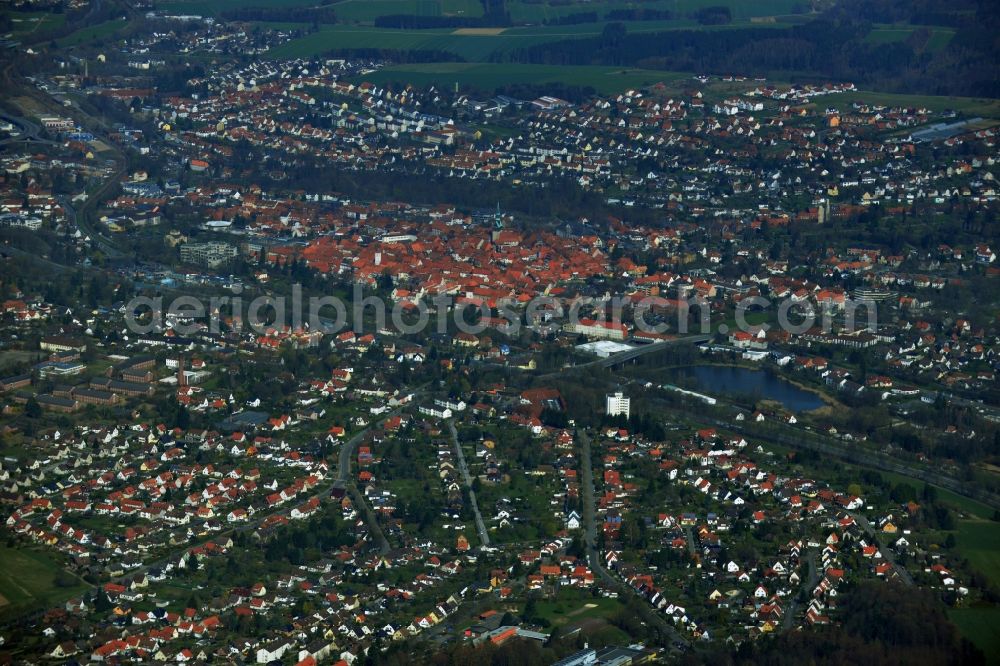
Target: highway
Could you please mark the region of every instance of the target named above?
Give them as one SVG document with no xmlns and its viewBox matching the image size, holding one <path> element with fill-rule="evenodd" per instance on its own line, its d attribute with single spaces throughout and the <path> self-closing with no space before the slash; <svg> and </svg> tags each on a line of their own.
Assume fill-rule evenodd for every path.
<svg viewBox="0 0 1000 666">
<path fill-rule="evenodd" d="M 9 144 L 24 143 L 30 142 L 51 145 L 57 145 L 55 141 L 37 138 L 41 130 L 40 126 L 23 117 L 10 114 L 4 112 L 0 112 L 0 119 L 11 123 L 19 127 L 20 136 L 11 136 L 4 139 L 0 140 L 0 146 Z"/>
</svg>

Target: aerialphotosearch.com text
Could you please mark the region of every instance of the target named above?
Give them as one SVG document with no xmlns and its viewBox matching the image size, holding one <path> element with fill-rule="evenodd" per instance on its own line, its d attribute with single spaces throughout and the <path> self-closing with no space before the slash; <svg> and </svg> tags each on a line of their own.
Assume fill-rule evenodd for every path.
<svg viewBox="0 0 1000 666">
<path fill-rule="evenodd" d="M 156 334 L 170 329 L 177 335 L 188 336 L 200 333 L 220 334 L 224 329 L 261 335 L 274 330 L 293 330 L 334 335 L 350 330 L 357 334 L 388 331 L 407 336 L 431 331 L 442 335 L 455 330 L 477 336 L 491 327 L 514 338 L 526 327 L 542 336 L 562 332 L 614 338 L 636 333 L 655 334 L 732 334 L 738 331 L 757 333 L 771 329 L 771 324 L 750 324 L 746 317 L 753 311 L 775 312 L 776 316 L 766 318 L 788 334 L 800 334 L 817 329 L 825 335 L 835 330 L 843 334 L 876 330 L 878 319 L 875 301 L 846 299 L 839 303 L 816 303 L 807 299 L 783 299 L 775 301 L 762 296 L 751 296 L 720 308 L 718 303 L 698 295 L 668 300 L 656 297 L 612 296 L 596 299 L 578 299 L 569 304 L 550 296 L 537 296 L 526 302 L 500 299 L 492 308 L 486 301 L 448 294 L 429 295 L 422 298 L 391 300 L 367 293 L 357 284 L 349 301 L 335 296 L 305 296 L 297 283 L 288 296 L 258 296 L 246 301 L 237 288 L 232 296 L 198 297 L 186 294 L 168 299 L 161 296 L 139 296 L 126 303 L 124 314 L 128 330 L 137 334 Z M 713 326 L 713 321 L 730 311 L 736 330 L 724 323 Z"/>
</svg>

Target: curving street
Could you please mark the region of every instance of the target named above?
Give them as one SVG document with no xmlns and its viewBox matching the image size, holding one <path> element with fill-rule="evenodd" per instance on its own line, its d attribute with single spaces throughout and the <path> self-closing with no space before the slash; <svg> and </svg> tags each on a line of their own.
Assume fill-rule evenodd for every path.
<svg viewBox="0 0 1000 666">
<path fill-rule="evenodd" d="M 487 530 L 478 506 L 477 498 L 472 486 L 472 480 L 468 470 L 465 457 L 460 444 L 458 440 L 457 431 L 453 421 L 449 420 L 448 425 L 451 437 L 459 465 L 459 469 L 469 493 L 471 505 L 474 512 L 476 525 L 480 540 L 482 546 L 489 546 L 490 542 Z"/>
<path fill-rule="evenodd" d="M 600 553 L 597 548 L 597 530 L 595 504 L 595 495 L 591 453 L 591 440 L 585 430 L 577 429 L 575 434 L 580 443 L 581 469 L 581 487 L 583 507 L 584 535 L 587 558 L 591 568 L 606 584 L 622 593 L 634 595 L 639 599 L 646 620 L 656 625 L 665 635 L 669 636 L 674 645 L 689 645 L 689 641 L 678 632 L 676 628 L 650 606 L 647 600 L 638 595 L 633 589 L 618 578 L 614 577 L 604 566 Z"/>
</svg>

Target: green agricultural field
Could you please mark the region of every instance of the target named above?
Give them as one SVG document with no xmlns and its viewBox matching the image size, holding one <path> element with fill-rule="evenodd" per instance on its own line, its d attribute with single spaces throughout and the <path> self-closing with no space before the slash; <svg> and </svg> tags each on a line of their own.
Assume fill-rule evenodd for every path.
<svg viewBox="0 0 1000 666">
<path fill-rule="evenodd" d="M 943 48 L 950 43 L 955 34 L 955 30 L 946 29 L 935 29 L 932 33 L 931 37 L 927 44 L 927 48 L 932 51 L 935 51 Z"/>
<path fill-rule="evenodd" d="M 973 499 L 934 485 L 934 488 L 938 501 L 948 505 L 952 508 L 974 517 L 987 521 L 991 519 L 994 513 L 993 509 Z M 892 472 L 878 470 L 883 479 L 894 484 L 905 483 L 911 485 L 920 493 L 925 482 Z"/>
<path fill-rule="evenodd" d="M 906 40 L 918 29 L 923 26 L 877 24 L 864 40 L 870 43 L 877 44 L 885 44 L 902 42 Z M 945 27 L 931 27 L 932 32 L 926 47 L 930 50 L 939 50 L 948 44 L 954 36 L 956 30 Z"/>
<path fill-rule="evenodd" d="M 988 577 L 994 585 L 1000 585 L 1000 524 L 994 521 L 978 520 L 961 520 L 959 524 L 956 536 L 956 550 L 964 557 L 968 559 L 972 567 Z"/>
<path fill-rule="evenodd" d="M 865 41 L 874 44 L 885 44 L 905 41 L 913 32 L 915 28 L 909 27 L 893 27 L 881 27 L 873 28 L 870 33 L 866 36 Z"/>
<path fill-rule="evenodd" d="M 619 9 L 644 8 L 671 11 L 679 24 L 698 25 L 694 21 L 681 17 L 704 7 L 713 6 L 729 6 L 734 20 L 790 14 L 795 6 L 802 3 L 795 0 L 652 0 L 648 2 L 636 3 L 604 2 L 579 2 L 570 4 L 530 3 L 514 1 L 508 3 L 507 7 L 514 22 L 538 23 L 564 16 L 587 12 L 596 12 L 602 19 L 610 10 Z"/>
<path fill-rule="evenodd" d="M 638 4 L 606 1 L 551 5 L 520 2 L 514 0 L 507 5 L 514 23 L 537 23 L 567 15 L 584 12 L 595 12 L 602 18 L 609 10 L 634 7 L 652 8 L 671 11 L 678 17 L 704 7 L 724 5 L 729 6 L 734 20 L 785 15 L 790 14 L 795 6 L 801 4 L 800 0 L 655 0 Z M 482 4 L 476 0 L 342 0 L 331 5 L 339 18 L 346 21 L 370 23 L 378 16 L 394 14 L 408 14 L 458 16 L 482 16 Z M 313 0 L 255 0 L 251 3 L 241 0 L 159 0 L 156 4 L 157 10 L 196 15 L 217 15 L 222 12 L 246 6 L 263 7 L 304 7 L 317 6 Z M 698 25 L 689 19 L 679 19 L 678 24 Z"/>
<path fill-rule="evenodd" d="M 29 38 L 36 33 L 42 33 L 62 26 L 65 22 L 66 18 L 64 14 L 56 14 L 45 12 L 24 12 L 8 11 L 2 13 L 11 19 L 12 25 L 9 35 L 14 39 Z"/>
<path fill-rule="evenodd" d="M 243 0 L 162 0 L 156 3 L 156 9 L 178 14 L 209 16 L 213 16 L 225 11 L 251 6 L 255 7 L 276 8 L 310 7 L 318 4 L 313 0 L 254 0 L 250 2 Z"/>
<path fill-rule="evenodd" d="M 949 610 L 949 618 L 958 627 L 962 634 L 983 651 L 987 659 L 987 664 L 1000 664 L 1000 607 L 969 608 Z"/>
<path fill-rule="evenodd" d="M 602 93 L 613 93 L 632 88 L 639 88 L 659 82 L 668 83 L 688 76 L 687 74 L 654 70 L 630 69 L 596 66 L 568 66 L 564 67 L 539 65 L 464 63 L 426 63 L 420 64 L 391 66 L 358 79 L 379 84 L 394 82 L 407 82 L 419 87 L 432 85 L 450 87 L 456 83 L 483 91 L 490 92 L 506 84 L 539 84 L 560 82 L 567 85 L 590 86 Z"/>
<path fill-rule="evenodd" d="M 63 38 L 59 39 L 56 43 L 61 47 L 84 46 L 105 41 L 112 34 L 126 26 L 128 22 L 122 19 L 117 19 L 80 29 Z"/>
<path fill-rule="evenodd" d="M 617 21 L 627 28 L 629 33 L 643 33 L 690 29 L 705 30 L 736 30 L 748 28 L 779 28 L 788 27 L 785 23 L 773 22 L 754 24 L 746 20 L 738 20 L 728 24 L 709 26 L 701 26 L 689 20 L 658 20 L 654 21 Z M 610 21 L 601 21 L 594 23 L 587 23 L 568 25 L 528 26 L 513 27 L 503 30 L 502 36 L 527 36 L 544 37 L 543 41 L 558 41 L 567 39 L 599 36 Z"/>
<path fill-rule="evenodd" d="M 322 26 L 319 31 L 291 41 L 272 50 L 268 55 L 275 59 L 317 56 L 338 48 L 369 48 L 411 50 L 433 50 L 451 52 L 470 62 L 488 62 L 491 55 L 550 42 L 595 37 L 601 34 L 606 24 L 600 22 L 568 26 L 540 26 L 497 29 L 492 33 L 471 34 L 460 29 L 401 30 L 342 24 Z M 683 27 L 672 21 L 623 22 L 630 33 L 657 32 Z M 736 29 L 747 27 L 747 23 L 736 23 L 722 26 L 713 26 L 712 29 Z M 781 24 L 764 24 L 776 27 Z"/>
<path fill-rule="evenodd" d="M 0 617 L 6 617 L 38 607 L 59 603 L 81 593 L 87 587 L 81 582 L 73 587 L 60 587 L 56 585 L 56 573 L 62 568 L 50 553 L 26 548 L 10 548 L 5 546 L 0 549 Z"/>
<path fill-rule="evenodd" d="M 308 57 L 339 48 L 370 48 L 412 50 L 434 50 L 451 52 L 470 62 L 488 61 L 491 54 L 497 51 L 506 51 L 564 38 L 537 32 L 530 34 L 515 34 L 512 30 L 493 35 L 473 34 L 463 34 L 453 29 L 441 29 L 413 31 L 333 25 L 325 27 L 318 32 L 290 42 L 272 50 L 270 54 L 273 58 Z"/>
<path fill-rule="evenodd" d="M 569 4 L 534 4 L 514 0 L 507 5 L 513 23 L 540 23 L 560 17 L 583 12 L 595 12 L 602 19 L 610 10 L 637 7 L 672 11 L 676 18 L 670 27 L 698 27 L 697 21 L 682 16 L 703 7 L 725 5 L 730 7 L 734 22 L 745 22 L 752 18 L 789 16 L 795 6 L 801 4 L 800 0 L 655 0 L 641 3 L 622 3 L 605 0 L 597 2 L 581 2 Z M 404 14 L 477 17 L 483 14 L 482 4 L 476 0 L 342 0 L 331 5 L 339 19 L 345 21 L 371 24 L 379 15 Z M 310 0 L 255 0 L 251 3 L 241 0 L 158 0 L 156 9 L 172 12 L 208 16 L 245 6 L 264 7 L 309 7 L 317 4 Z"/>
<path fill-rule="evenodd" d="M 430 30 L 412 31 L 375 28 L 353 28 L 348 25 L 324 26 L 317 32 L 289 42 L 271 50 L 268 55 L 274 59 L 280 59 L 315 56 L 339 48 L 370 48 L 412 50 L 425 50 L 435 48 L 447 48 L 456 45 L 450 30 Z"/>
<path fill-rule="evenodd" d="M 845 110 L 849 108 L 853 101 L 890 106 L 924 107 L 932 111 L 954 110 L 972 116 L 981 116 L 985 118 L 1000 118 L 1000 100 L 981 98 L 911 95 L 906 95 L 865 91 L 857 91 L 834 94 L 817 99 L 817 105 Z"/>
<path fill-rule="evenodd" d="M 399 14 L 406 14 L 426 16 L 447 16 L 478 17 L 483 15 L 482 4 L 476 0 L 345 0 L 334 5 L 333 8 L 339 20 L 363 23 L 371 23 L 379 16 Z"/>
<path fill-rule="evenodd" d="M 325 6 L 334 10 L 339 20 L 350 22 L 372 23 L 377 16 L 396 14 L 409 14 L 443 16 L 482 16 L 482 4 L 477 0 L 344 0 Z M 156 4 L 157 9 L 172 12 L 199 15 L 216 15 L 229 10 L 250 6 L 254 7 L 275 8 L 317 7 L 315 0 L 254 0 L 250 2 L 243 0 L 162 0 Z"/>
</svg>

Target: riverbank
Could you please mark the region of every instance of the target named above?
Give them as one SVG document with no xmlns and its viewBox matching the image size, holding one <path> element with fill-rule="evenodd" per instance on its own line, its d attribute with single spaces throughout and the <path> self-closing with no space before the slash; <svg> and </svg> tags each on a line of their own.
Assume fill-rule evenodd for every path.
<svg viewBox="0 0 1000 666">
<path fill-rule="evenodd" d="M 779 377 L 801 390 L 815 394 L 821 400 L 826 404 L 813 410 L 809 410 L 805 413 L 812 416 L 828 416 L 832 414 L 835 409 L 847 409 L 846 405 L 824 391 L 812 385 L 805 383 L 800 380 L 790 378 L 783 374 L 778 374 Z"/>
<path fill-rule="evenodd" d="M 709 360 L 703 362 L 669 365 L 625 371 L 631 376 L 647 380 L 658 379 L 673 382 L 677 380 L 676 374 L 700 368 L 717 368 L 723 370 L 740 370 L 748 372 L 763 373 L 769 378 L 811 395 L 824 404 L 812 408 L 795 410 L 783 401 L 772 396 L 763 395 L 757 402 L 770 404 L 815 418 L 823 418 L 831 416 L 836 410 L 847 409 L 846 405 L 817 386 L 797 378 L 792 377 L 773 366 L 763 366 L 740 358 L 729 362 Z M 713 387 L 695 379 L 686 388 L 709 394 L 720 395 L 724 392 L 727 402 L 747 408 L 751 406 L 743 403 L 739 392 L 725 391 L 713 391 Z"/>
</svg>

